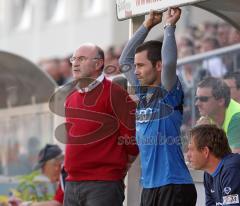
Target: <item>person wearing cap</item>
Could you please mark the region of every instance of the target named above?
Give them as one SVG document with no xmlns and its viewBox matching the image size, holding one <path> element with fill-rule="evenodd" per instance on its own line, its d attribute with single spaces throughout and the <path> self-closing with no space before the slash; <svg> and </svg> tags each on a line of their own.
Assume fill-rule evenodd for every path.
<svg viewBox="0 0 240 206">
<path fill-rule="evenodd" d="M 19 205 L 22 206 L 62 206 L 63 204 L 64 192 L 64 188 L 66 173 L 63 167 L 62 168 L 63 156 L 64 158 L 62 151 L 58 145 L 48 144 L 44 147 L 44 148 L 40 150 L 38 157 L 38 161 L 36 165 L 34 166 L 34 170 L 41 169 L 42 174 L 46 176 L 50 181 L 52 183 L 58 183 L 58 186 L 55 194 L 53 200 L 41 202 L 23 202 Z"/>
</svg>

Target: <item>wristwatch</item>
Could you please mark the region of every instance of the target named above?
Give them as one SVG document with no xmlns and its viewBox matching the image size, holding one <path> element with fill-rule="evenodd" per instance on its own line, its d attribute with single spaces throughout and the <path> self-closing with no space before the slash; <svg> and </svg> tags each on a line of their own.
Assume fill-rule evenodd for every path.
<svg viewBox="0 0 240 206">
<path fill-rule="evenodd" d="M 170 23 L 171 22 L 166 22 L 164 26 L 164 30 L 166 27 L 172 26 L 170 27 L 175 27 L 177 26 Z"/>
</svg>

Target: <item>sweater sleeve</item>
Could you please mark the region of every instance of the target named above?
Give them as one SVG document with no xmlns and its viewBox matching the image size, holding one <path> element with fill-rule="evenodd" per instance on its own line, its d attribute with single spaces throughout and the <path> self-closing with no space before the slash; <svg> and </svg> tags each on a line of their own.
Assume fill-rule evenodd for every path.
<svg viewBox="0 0 240 206">
<path fill-rule="evenodd" d="M 131 85 L 135 85 L 139 82 L 138 81 L 134 73 L 135 69 L 134 63 L 134 59 L 135 51 L 138 46 L 143 43 L 148 33 L 148 30 L 143 25 L 139 27 L 139 28 L 128 42 L 124 48 L 119 60 L 119 63 L 122 69 L 121 69 L 124 73 L 124 74 L 130 83 Z"/>
<path fill-rule="evenodd" d="M 177 79 L 176 76 L 177 53 L 177 49 L 175 37 L 175 27 L 171 26 L 169 26 L 165 28 L 164 32 L 164 36 L 162 50 L 162 64 L 161 81 L 164 88 L 168 91 L 169 91 L 173 88 L 175 84 Z"/>
</svg>

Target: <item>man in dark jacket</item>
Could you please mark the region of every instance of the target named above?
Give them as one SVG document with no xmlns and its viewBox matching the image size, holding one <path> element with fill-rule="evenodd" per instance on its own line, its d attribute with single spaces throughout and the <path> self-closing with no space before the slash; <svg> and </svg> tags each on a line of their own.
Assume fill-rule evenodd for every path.
<svg viewBox="0 0 240 206">
<path fill-rule="evenodd" d="M 239 176 L 240 172 L 240 155 L 232 153 L 225 133 L 223 130 L 214 125 L 200 125 L 193 128 L 190 132 L 190 142 L 188 146 L 188 151 L 187 155 L 190 162 L 191 167 L 198 170 L 204 170 L 204 183 L 206 198 L 206 206 L 224 205 L 239 206 L 240 204 L 239 198 L 240 194 L 240 180 Z"/>
</svg>

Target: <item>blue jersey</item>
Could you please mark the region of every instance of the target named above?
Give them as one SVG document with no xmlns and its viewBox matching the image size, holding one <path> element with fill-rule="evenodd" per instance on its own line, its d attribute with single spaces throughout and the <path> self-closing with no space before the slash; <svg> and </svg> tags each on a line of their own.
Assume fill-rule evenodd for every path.
<svg viewBox="0 0 240 206">
<path fill-rule="evenodd" d="M 170 26 L 164 30 L 164 38 L 161 51 L 162 53 L 162 59 L 161 82 L 163 86 L 167 83 L 171 83 L 171 90 L 169 86 L 168 91 L 164 90 L 162 86 L 160 85 L 154 88 L 141 86 L 134 72 L 135 67 L 134 60 L 135 49 L 144 41 L 149 31 L 142 25 L 128 42 L 122 53 L 119 61 L 122 68 L 122 70 L 127 71 L 124 73 L 131 85 L 136 87 L 135 90 L 139 99 L 138 107 L 136 113 L 136 137 L 140 152 L 141 170 L 141 181 L 144 188 L 154 188 L 170 184 L 192 184 L 193 182 L 188 169 L 185 163 L 181 147 L 180 128 L 182 121 L 182 115 L 183 93 L 181 85 L 176 75 L 176 69 L 177 51 L 174 33 L 175 28 Z M 175 78 L 170 78 L 174 76 Z"/>
<path fill-rule="evenodd" d="M 224 158 L 222 160 L 219 164 L 214 173 L 210 175 L 211 174 L 205 173 L 204 176 L 204 184 L 206 196 L 206 206 L 213 206 L 217 205 L 221 206 L 223 205 L 240 206 L 240 155 L 238 154 L 232 154 L 228 155 Z"/>
<path fill-rule="evenodd" d="M 160 86 L 156 88 L 151 88 L 147 93 L 143 93 L 139 90 L 142 87 L 138 87 L 139 91 L 137 92 L 140 99 L 136 113 L 136 137 L 140 152 L 141 166 L 142 172 L 141 181 L 144 188 L 151 188 L 163 186 L 169 184 L 192 184 L 192 179 L 184 160 L 183 154 L 181 148 L 180 128 L 182 121 L 182 115 L 183 93 L 181 85 L 178 80 L 173 88 L 169 93 Z"/>
</svg>

